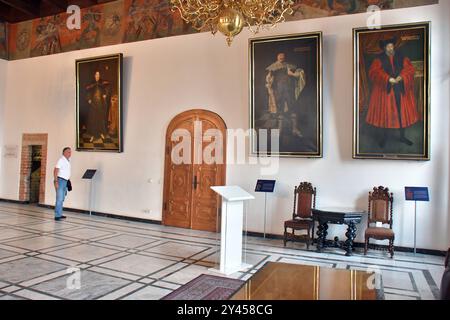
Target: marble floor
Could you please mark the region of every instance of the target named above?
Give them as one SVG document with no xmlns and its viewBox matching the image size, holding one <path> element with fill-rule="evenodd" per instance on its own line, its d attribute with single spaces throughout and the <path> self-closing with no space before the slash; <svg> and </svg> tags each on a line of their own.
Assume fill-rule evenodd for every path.
<svg viewBox="0 0 450 320">
<path fill-rule="evenodd" d="M 208 269 L 218 264 L 218 234 L 128 221 L 66 212 L 67 221 L 54 222 L 52 210 L 39 207 L 0 202 L 0 300 L 19 299 L 159 299 L 201 274 L 216 274 Z M 302 243 L 290 243 L 284 249 L 282 241 L 248 237 L 246 241 L 245 261 L 254 266 L 245 272 L 239 272 L 229 277 L 246 280 L 268 261 L 313 265 L 335 268 L 377 271 L 381 274 L 386 299 L 429 300 L 438 299 L 440 280 L 444 270 L 444 257 L 397 253 L 395 259 L 389 259 L 386 253 L 372 250 L 366 257 L 359 252 L 351 257 L 345 257 L 344 252 L 331 250 L 323 253 L 306 250 Z"/>
</svg>

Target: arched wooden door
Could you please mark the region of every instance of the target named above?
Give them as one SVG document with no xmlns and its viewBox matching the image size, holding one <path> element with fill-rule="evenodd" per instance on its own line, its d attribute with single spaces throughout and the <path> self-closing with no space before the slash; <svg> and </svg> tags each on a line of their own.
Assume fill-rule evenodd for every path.
<svg viewBox="0 0 450 320">
<path fill-rule="evenodd" d="M 218 114 L 206 110 L 197 109 L 184 112 L 178 115 L 170 122 L 166 134 L 166 143 L 164 185 L 163 208 L 163 225 L 217 232 L 218 225 L 217 220 L 217 197 L 215 192 L 210 189 L 211 186 L 225 185 L 226 173 L 226 124 Z M 204 157 L 204 153 L 213 157 Z"/>
</svg>

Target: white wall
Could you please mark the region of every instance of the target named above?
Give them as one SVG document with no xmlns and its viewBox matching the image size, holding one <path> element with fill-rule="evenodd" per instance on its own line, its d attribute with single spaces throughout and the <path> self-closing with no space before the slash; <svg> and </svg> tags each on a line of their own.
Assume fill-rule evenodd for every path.
<svg viewBox="0 0 450 320">
<path fill-rule="evenodd" d="M 231 49 L 226 46 L 224 38 L 207 33 L 174 37 L 8 62 L 7 77 L 4 144 L 20 145 L 22 133 L 49 133 L 49 147 L 47 177 L 51 177 L 53 166 L 64 146 L 75 146 L 75 59 L 119 52 L 124 52 L 124 146 L 123 154 L 73 152 L 74 190 L 67 199 L 66 206 L 88 209 L 88 185 L 79 178 L 86 168 L 97 167 L 100 173 L 96 182 L 94 211 L 161 220 L 164 137 L 166 128 L 172 117 L 185 110 L 193 108 L 205 108 L 221 114 L 229 128 L 248 128 L 248 38 L 253 36 L 245 31 L 235 39 Z M 382 24 L 393 24 L 432 20 L 432 160 L 428 162 L 352 160 L 352 28 L 366 25 L 366 15 L 362 14 L 286 23 L 258 36 L 309 32 L 323 30 L 324 37 L 324 159 L 280 159 L 280 172 L 274 177 L 278 181 L 276 193 L 269 198 L 269 233 L 282 234 L 282 222 L 291 216 L 293 187 L 301 181 L 311 181 L 318 189 L 318 206 L 344 206 L 365 209 L 367 205 L 367 193 L 372 186 L 388 185 L 395 194 L 395 219 L 394 226 L 397 236 L 396 245 L 412 247 L 413 243 L 413 204 L 403 201 L 403 186 L 408 185 L 430 186 L 432 202 L 419 205 L 418 232 L 418 247 L 445 250 L 449 244 L 449 140 L 449 20 L 450 6 L 447 0 L 438 5 L 382 12 Z M 18 199 L 20 160 L 4 159 L 1 174 L 2 187 L 0 198 Z M 256 179 L 260 178 L 260 167 L 245 165 L 230 165 L 227 169 L 228 184 L 237 184 L 253 191 Z M 248 204 L 249 230 L 262 232 L 264 203 L 262 194 L 256 194 L 257 200 Z M 46 183 L 46 204 L 53 204 L 54 198 L 51 178 Z M 150 214 L 143 213 L 144 209 L 152 210 Z M 362 231 L 357 239 L 362 242 Z"/>
<path fill-rule="evenodd" d="M 0 59 L 0 168 L 2 168 L 3 156 L 3 150 L 4 130 L 4 112 L 6 83 L 7 65 L 7 61 L 5 60 Z M 0 180 L 0 195 L 2 191 L 2 184 Z"/>
</svg>

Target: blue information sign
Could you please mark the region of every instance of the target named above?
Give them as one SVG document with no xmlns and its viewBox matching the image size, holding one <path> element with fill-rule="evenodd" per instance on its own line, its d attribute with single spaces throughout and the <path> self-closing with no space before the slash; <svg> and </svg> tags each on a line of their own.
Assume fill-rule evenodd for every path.
<svg viewBox="0 0 450 320">
<path fill-rule="evenodd" d="M 255 192 L 265 192 L 272 193 L 274 190 L 275 182 L 277 181 L 273 180 L 257 180 L 256 189 L 255 187 Z"/>
<path fill-rule="evenodd" d="M 405 199 L 408 201 L 420 201 L 429 202 L 429 195 L 428 188 L 426 187 L 405 187 Z"/>
</svg>

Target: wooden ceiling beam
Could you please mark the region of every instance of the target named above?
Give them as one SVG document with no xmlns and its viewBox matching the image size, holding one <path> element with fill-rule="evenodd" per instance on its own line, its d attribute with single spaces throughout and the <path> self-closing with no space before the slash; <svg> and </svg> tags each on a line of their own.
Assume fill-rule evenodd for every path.
<svg viewBox="0 0 450 320">
<path fill-rule="evenodd" d="M 67 8 L 69 5 L 69 4 L 68 0 L 45 0 L 46 2 L 51 4 L 56 7 L 60 9 L 67 10 Z"/>
<path fill-rule="evenodd" d="M 39 17 L 40 15 L 40 0 L 33 0 L 29 1 L 21 0 L 0 0 L 0 2 L 5 4 L 26 14 L 34 18 Z"/>
</svg>

